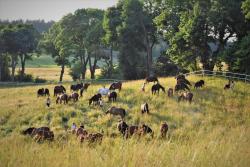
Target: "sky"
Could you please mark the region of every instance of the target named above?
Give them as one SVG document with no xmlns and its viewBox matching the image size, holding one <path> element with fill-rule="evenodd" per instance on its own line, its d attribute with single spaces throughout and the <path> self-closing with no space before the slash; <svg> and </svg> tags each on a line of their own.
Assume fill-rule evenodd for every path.
<svg viewBox="0 0 250 167">
<path fill-rule="evenodd" d="M 57 21 L 65 15 L 69 13 L 71 13 L 78 9 L 83 8 L 94 8 L 105 9 L 111 6 L 115 5 L 118 0 L 0 0 L 0 20 L 16 20 L 21 19 L 26 20 L 45 19 L 43 20 L 48 21 L 52 20 Z"/>
</svg>

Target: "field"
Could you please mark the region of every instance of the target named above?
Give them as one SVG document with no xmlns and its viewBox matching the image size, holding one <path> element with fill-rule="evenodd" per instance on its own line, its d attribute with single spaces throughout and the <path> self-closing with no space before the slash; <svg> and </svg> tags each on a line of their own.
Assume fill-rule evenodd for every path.
<svg viewBox="0 0 250 167">
<path fill-rule="evenodd" d="M 223 91 L 223 87 L 227 80 L 210 77 L 204 78 L 206 83 L 204 88 L 196 90 L 191 90 L 194 94 L 194 100 L 192 104 L 184 102 L 178 103 L 176 94 L 172 99 L 161 92 L 160 95 L 151 95 L 150 91 L 152 84 L 146 86 L 146 93 L 141 93 L 140 88 L 143 82 L 142 80 L 137 81 L 125 82 L 122 90 L 118 95 L 118 101 L 112 104 L 107 102 L 107 97 L 104 98 L 105 103 L 103 108 L 95 106 L 88 107 L 88 100 L 103 84 L 92 84 L 79 102 L 75 103 L 71 102 L 67 105 L 56 105 L 54 96 L 52 99 L 52 105 L 49 109 L 45 107 L 45 98 L 36 98 L 36 90 L 42 86 L 28 86 L 12 88 L 0 88 L 0 166 L 36 167 L 49 166 L 57 167 L 62 166 L 83 166 L 90 167 L 94 166 L 109 167 L 125 166 L 148 167 L 156 166 L 171 167 L 176 166 L 191 167 L 195 166 L 199 167 L 203 166 L 234 167 L 248 167 L 250 163 L 250 94 L 249 85 L 242 82 L 237 82 L 234 90 Z M 125 108 L 129 112 L 125 119 L 129 125 L 144 123 L 150 126 L 154 131 L 154 138 L 152 139 L 148 136 L 141 138 L 134 137 L 125 141 L 121 136 L 114 138 L 109 137 L 110 133 L 115 133 L 119 134 L 116 125 L 120 118 L 104 114 L 104 112 L 113 105 Z M 104 132 L 104 139 L 101 144 L 91 145 L 86 143 L 80 144 L 76 137 L 65 130 L 66 126 L 71 126 L 74 121 L 78 125 L 83 122 L 86 129 L 90 132 Z M 30 137 L 21 135 L 20 132 L 30 126 L 48 126 L 55 132 L 55 141 L 51 142 L 37 143 L 33 141 Z M 160 132 L 160 123 L 166 121 L 169 125 L 168 138 L 163 140 L 159 138 Z M 176 81 L 172 78 L 160 78 L 160 83 L 167 88 L 173 87 Z M 140 110 L 140 104 L 149 102 L 150 115 L 141 115 Z M 189 75 L 188 79 L 193 83 L 202 78 Z M 54 85 L 44 85 L 52 92 Z M 65 86 L 69 91 L 69 85 Z"/>
</svg>

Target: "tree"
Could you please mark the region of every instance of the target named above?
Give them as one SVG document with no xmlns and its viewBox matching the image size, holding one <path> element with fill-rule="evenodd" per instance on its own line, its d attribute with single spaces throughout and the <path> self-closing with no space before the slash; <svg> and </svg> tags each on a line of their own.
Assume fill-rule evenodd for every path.
<svg viewBox="0 0 250 167">
<path fill-rule="evenodd" d="M 10 55 L 11 61 L 11 77 L 12 81 L 14 81 L 15 69 L 18 62 L 18 54 L 20 50 L 18 40 L 18 26 L 9 24 L 11 25 L 6 25 L 2 30 L 2 40 L 4 41 L 5 49 L 5 53 L 6 55 Z"/>
<path fill-rule="evenodd" d="M 119 6 L 119 4 L 115 7 L 111 7 L 106 10 L 104 14 L 103 24 L 103 28 L 105 33 L 104 40 L 107 45 L 109 45 L 110 49 L 110 56 L 109 61 L 106 61 L 108 66 L 108 77 L 110 78 L 112 74 L 113 68 L 113 49 L 118 47 L 118 35 L 117 28 L 120 24 L 121 26 L 121 3 Z"/>
<path fill-rule="evenodd" d="M 247 19 L 250 19 L 250 0 L 245 0 L 242 4 L 242 8 L 245 15 L 246 20 Z"/>
<path fill-rule="evenodd" d="M 32 58 L 32 54 L 36 51 L 38 43 L 39 34 L 38 33 L 33 26 L 34 25 L 23 24 L 18 26 L 19 28 L 17 33 L 18 37 L 19 53 L 18 53 L 20 58 L 21 66 L 21 76 L 23 77 L 25 73 L 25 64 L 26 60 L 30 60 Z"/>
<path fill-rule="evenodd" d="M 95 77 L 95 72 L 97 64 L 97 61 L 101 59 L 104 53 L 103 49 L 102 40 L 104 33 L 104 31 L 102 27 L 102 19 L 95 19 L 97 20 L 92 20 L 92 22 L 90 26 L 92 27 L 92 29 L 88 31 L 86 38 L 86 47 L 88 51 L 89 62 L 89 66 L 91 75 L 91 79 L 94 79 Z M 92 61 L 93 58 L 93 63 Z"/>
<path fill-rule="evenodd" d="M 205 69 L 213 70 L 215 64 L 219 62 L 222 54 L 226 48 L 229 40 L 235 38 L 240 41 L 246 35 L 250 27 L 248 22 L 245 22 L 243 14 L 241 10 L 241 1 L 235 0 L 230 1 L 220 0 L 211 0 L 207 1 L 203 0 L 193 0 L 187 1 L 182 5 L 180 5 L 180 1 L 175 1 L 167 0 L 165 5 L 167 6 L 155 20 L 158 26 L 158 30 L 162 32 L 165 38 L 168 42 L 170 46 L 168 52 L 172 60 L 174 61 L 183 67 L 193 69 L 191 70 L 197 69 L 197 62 L 202 62 L 204 70 Z"/>
<path fill-rule="evenodd" d="M 3 36 L 3 32 L 4 26 L 0 26 L 0 81 L 4 81 L 9 79 L 9 67 L 8 69 L 9 58 L 7 54 L 6 53 L 6 46 Z"/>
<path fill-rule="evenodd" d="M 122 19 L 122 23 L 120 27 L 119 28 L 119 40 L 120 38 L 119 44 L 120 46 L 119 64 L 122 71 L 125 79 L 136 79 L 141 77 L 144 69 L 143 64 L 144 64 L 143 59 L 143 53 L 145 50 L 144 40 L 145 38 L 143 33 L 143 29 L 142 25 L 140 21 L 138 21 L 138 15 L 139 17 L 143 15 L 143 11 L 142 4 L 137 0 L 126 0 L 123 5 L 122 8 L 122 13 L 121 17 Z"/>
<path fill-rule="evenodd" d="M 63 33 L 60 21 L 56 23 L 49 29 L 49 31 L 43 35 L 43 39 L 40 41 L 39 46 L 42 48 L 49 54 L 54 58 L 57 65 L 61 66 L 61 71 L 59 81 L 61 82 L 63 79 L 63 75 L 65 70 L 65 66 L 70 65 L 69 58 L 71 52 L 70 43 L 66 42 L 68 41 L 66 36 Z"/>
</svg>

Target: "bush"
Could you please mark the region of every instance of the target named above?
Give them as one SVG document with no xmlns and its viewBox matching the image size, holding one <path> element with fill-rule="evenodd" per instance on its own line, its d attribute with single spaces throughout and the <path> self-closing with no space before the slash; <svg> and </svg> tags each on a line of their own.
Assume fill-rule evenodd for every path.
<svg viewBox="0 0 250 167">
<path fill-rule="evenodd" d="M 80 62 L 77 62 L 71 66 L 69 74 L 75 82 L 77 80 L 80 79 L 81 73 L 81 66 Z"/>
<path fill-rule="evenodd" d="M 172 76 L 176 75 L 181 71 L 176 64 L 175 64 L 166 56 L 160 56 L 157 60 L 153 67 L 155 72 L 158 76 Z"/>
<path fill-rule="evenodd" d="M 111 76 L 109 74 L 110 71 L 108 70 L 110 70 L 108 66 L 106 65 L 104 65 L 101 69 L 101 73 L 99 77 L 101 79 L 105 79 L 109 78 L 116 79 L 122 79 L 121 72 L 118 67 L 119 66 L 114 66 Z"/>
<path fill-rule="evenodd" d="M 30 74 L 24 74 L 22 75 L 20 71 L 19 71 L 17 75 L 15 75 L 14 80 L 20 82 L 33 82 L 33 76 Z"/>
<path fill-rule="evenodd" d="M 46 83 L 48 81 L 45 79 L 41 79 L 43 78 L 36 77 L 34 81 L 36 83 Z"/>
</svg>

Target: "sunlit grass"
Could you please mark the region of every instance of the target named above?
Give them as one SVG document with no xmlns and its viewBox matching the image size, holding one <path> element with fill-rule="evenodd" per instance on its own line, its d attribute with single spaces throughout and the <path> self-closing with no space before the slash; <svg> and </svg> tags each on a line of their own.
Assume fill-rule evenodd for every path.
<svg viewBox="0 0 250 167">
<path fill-rule="evenodd" d="M 238 81 L 234 90 L 223 91 L 223 87 L 227 80 L 212 78 L 203 78 L 206 83 L 204 88 L 197 90 L 192 89 L 194 96 L 193 103 L 177 102 L 177 97 L 169 98 L 161 92 L 159 96 L 152 96 L 150 91 L 152 84 L 146 85 L 146 93 L 139 91 L 143 81 L 124 82 L 122 91 L 118 95 L 117 102 L 112 104 L 107 102 L 107 98 L 104 98 L 105 102 L 103 109 L 94 106 L 88 107 L 88 100 L 103 84 L 92 85 L 77 104 L 71 103 L 67 105 L 56 105 L 54 96 L 52 99 L 52 106 L 48 109 L 45 105 L 45 98 L 37 98 L 36 93 L 37 89 L 43 86 L 32 86 L 12 88 L 0 88 L 0 166 L 51 166 L 55 167 L 60 166 L 102 166 L 106 167 L 117 166 L 186 166 L 238 166 L 240 167 L 249 166 L 250 162 L 250 154 L 249 150 L 250 146 L 250 94 L 249 85 Z M 108 137 L 108 134 L 115 133 L 119 134 L 116 125 L 120 118 L 104 114 L 104 112 L 113 105 L 125 108 L 128 112 L 126 119 L 127 124 L 135 124 L 144 123 L 150 126 L 154 131 L 154 139 L 146 137 L 142 139 L 135 138 L 125 141 L 121 137 L 113 138 Z M 74 122 L 78 124 L 84 123 L 87 130 L 91 132 L 104 132 L 104 139 L 101 145 L 92 146 L 85 143 L 81 144 L 77 141 L 76 137 L 66 132 L 64 126 L 70 126 Z M 55 141 L 51 143 L 36 144 L 31 138 L 20 135 L 20 131 L 30 126 L 48 126 L 55 132 Z M 168 122 L 169 126 L 169 130 L 167 139 L 163 140 L 159 138 L 160 132 L 160 124 L 164 121 Z M 172 78 L 160 78 L 160 83 L 167 88 L 174 86 L 176 81 Z M 140 115 L 140 104 L 149 102 L 150 115 Z M 190 76 L 188 78 L 192 83 L 200 79 L 200 77 Z M 54 85 L 46 85 L 50 90 L 52 92 Z M 66 85 L 68 91 L 70 85 Z"/>
</svg>

